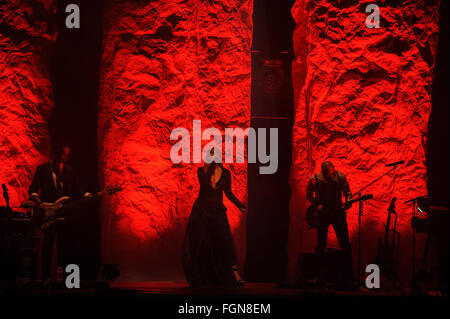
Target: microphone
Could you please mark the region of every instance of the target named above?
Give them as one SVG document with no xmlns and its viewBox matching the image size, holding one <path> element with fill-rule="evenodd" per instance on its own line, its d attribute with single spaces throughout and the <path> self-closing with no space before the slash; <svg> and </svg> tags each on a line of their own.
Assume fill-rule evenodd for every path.
<svg viewBox="0 0 450 319">
<path fill-rule="evenodd" d="M 402 160 L 403 161 L 399 161 L 391 163 L 384 165 L 387 167 L 395 166 L 398 165 L 406 163 Z"/>
</svg>

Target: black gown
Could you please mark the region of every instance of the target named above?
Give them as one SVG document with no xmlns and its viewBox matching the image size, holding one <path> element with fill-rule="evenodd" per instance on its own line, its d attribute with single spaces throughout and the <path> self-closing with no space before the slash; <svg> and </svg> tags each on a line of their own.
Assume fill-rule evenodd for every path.
<svg viewBox="0 0 450 319">
<path fill-rule="evenodd" d="M 227 209 L 223 204 L 223 191 L 229 200 L 239 208 L 244 207 L 234 195 L 231 190 L 231 176 L 230 171 L 222 167 L 222 173 L 216 184 L 216 189 L 211 186 L 208 176 L 201 167 L 197 171 L 198 178 L 200 185 L 199 195 L 194 204 L 189 218 L 184 240 L 182 254 L 182 259 L 183 267 L 186 279 L 191 286 L 220 285 L 234 284 L 235 282 L 232 271 L 232 266 L 237 264 L 237 258 L 230 228 L 226 213 Z"/>
</svg>

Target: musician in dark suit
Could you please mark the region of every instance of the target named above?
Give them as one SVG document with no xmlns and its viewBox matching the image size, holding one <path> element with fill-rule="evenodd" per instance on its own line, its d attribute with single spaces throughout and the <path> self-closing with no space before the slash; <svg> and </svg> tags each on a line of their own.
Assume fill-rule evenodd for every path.
<svg viewBox="0 0 450 319">
<path fill-rule="evenodd" d="M 64 195 L 72 198 L 80 198 L 80 191 L 77 178 L 71 166 L 67 164 L 69 156 L 70 150 L 68 146 L 56 146 L 54 150 L 50 161 L 37 167 L 35 174 L 29 189 L 30 198 L 38 203 L 43 202 L 54 202 Z"/>
<path fill-rule="evenodd" d="M 52 203 L 64 196 L 68 196 L 72 199 L 82 198 L 77 178 L 71 166 L 67 164 L 70 152 L 70 148 L 65 145 L 58 145 L 53 148 L 50 161 L 37 167 L 36 171 L 29 189 L 30 199 L 34 201 L 39 205 L 41 202 Z M 42 245 L 42 274 L 42 278 L 45 282 L 50 279 L 51 260 L 56 232 L 56 226 L 48 227 L 44 232 L 44 239 Z M 85 196 L 91 195 L 86 192 Z"/>
<path fill-rule="evenodd" d="M 331 162 L 326 161 L 321 164 L 321 172 L 313 175 L 310 179 L 307 188 L 307 199 L 312 205 L 316 206 L 318 213 L 317 242 L 316 251 L 319 261 L 323 264 L 323 258 L 326 247 L 329 226 L 332 225 L 341 248 L 345 257 L 347 273 L 347 283 L 351 284 L 353 280 L 352 251 L 349 239 L 347 222 L 346 217 L 346 210 L 350 207 L 343 207 L 342 197 L 345 197 L 347 201 L 351 195 L 349 184 L 344 174 L 337 171 Z"/>
</svg>

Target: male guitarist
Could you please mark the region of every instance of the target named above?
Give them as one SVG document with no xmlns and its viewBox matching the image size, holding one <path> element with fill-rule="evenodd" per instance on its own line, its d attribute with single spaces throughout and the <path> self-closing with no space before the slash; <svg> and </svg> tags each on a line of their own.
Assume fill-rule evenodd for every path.
<svg viewBox="0 0 450 319">
<path fill-rule="evenodd" d="M 63 144 L 54 146 L 52 154 L 50 161 L 37 167 L 35 174 L 29 189 L 30 199 L 34 201 L 38 204 L 45 202 L 51 203 L 56 201 L 63 196 L 67 196 L 74 200 L 82 197 L 77 178 L 72 168 L 67 163 L 69 158 L 70 148 Z M 56 231 L 55 227 L 50 227 L 44 231 L 44 239 L 42 245 L 42 279 L 47 282 L 50 278 L 51 259 Z M 91 196 L 89 193 L 85 193 L 84 196 Z"/>
<path fill-rule="evenodd" d="M 332 224 L 346 261 L 346 284 L 351 285 L 353 281 L 352 250 L 349 239 L 347 222 L 346 217 L 346 210 L 350 207 L 343 207 L 342 199 L 343 195 L 347 201 L 351 195 L 350 188 L 346 178 L 344 174 L 337 171 L 331 162 L 326 161 L 321 164 L 321 172 L 313 175 L 310 179 L 307 188 L 307 199 L 317 210 L 318 219 L 316 255 L 323 268 L 323 259 L 327 241 L 328 229 Z"/>
</svg>

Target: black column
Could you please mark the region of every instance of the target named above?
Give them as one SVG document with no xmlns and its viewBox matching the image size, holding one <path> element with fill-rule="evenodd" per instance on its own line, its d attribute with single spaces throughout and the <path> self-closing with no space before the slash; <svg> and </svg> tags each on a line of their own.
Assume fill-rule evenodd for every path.
<svg viewBox="0 0 450 319">
<path fill-rule="evenodd" d="M 103 9 L 103 0 L 58 0 L 57 19 L 58 35 L 52 57 L 50 69 L 50 77 L 53 85 L 55 106 L 54 111 L 49 123 L 49 130 L 52 144 L 59 143 L 69 144 L 71 150 L 69 162 L 75 170 L 79 178 L 84 191 L 96 192 L 98 187 L 97 148 L 97 117 L 99 81 L 103 27 L 102 23 Z M 94 201 L 83 206 L 77 207 L 76 211 L 70 212 L 68 219 L 59 229 L 58 242 L 58 265 L 64 267 L 71 262 L 80 265 L 81 279 L 91 281 L 96 280 L 100 263 L 100 239 L 99 204 Z M 70 13 L 65 12 L 68 4 L 77 4 L 80 9 L 80 28 L 67 28 L 65 22 L 66 18 Z"/>
<path fill-rule="evenodd" d="M 434 205 L 449 206 L 448 196 L 449 190 L 449 168 L 448 164 L 449 160 L 449 121 L 449 92 L 448 88 L 449 82 L 449 36 L 448 29 L 449 25 L 448 18 L 448 12 L 449 6 L 447 1 L 441 1 L 440 7 L 439 28 L 439 38 L 438 49 L 436 59 L 434 79 L 432 89 L 432 108 L 429 121 L 428 132 L 427 150 L 426 154 L 428 177 L 428 192 Z"/>
<path fill-rule="evenodd" d="M 267 136 L 266 150 L 269 148 L 269 136 L 270 128 L 278 128 L 278 169 L 275 174 L 268 175 L 260 174 L 259 169 L 261 165 L 257 163 L 248 165 L 248 175 L 249 209 L 247 223 L 247 254 L 245 272 L 246 281 L 281 281 L 285 279 L 287 270 L 287 245 L 289 222 L 289 207 L 290 191 L 288 182 L 291 159 L 291 155 L 293 112 L 293 100 L 291 74 L 292 46 L 292 35 L 294 24 L 290 11 L 294 1 L 255 1 L 253 20 L 254 24 L 252 56 L 251 125 L 256 131 L 260 128 L 266 128 Z"/>
</svg>

